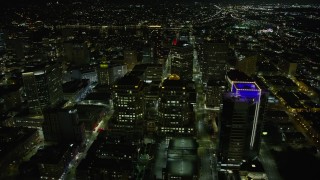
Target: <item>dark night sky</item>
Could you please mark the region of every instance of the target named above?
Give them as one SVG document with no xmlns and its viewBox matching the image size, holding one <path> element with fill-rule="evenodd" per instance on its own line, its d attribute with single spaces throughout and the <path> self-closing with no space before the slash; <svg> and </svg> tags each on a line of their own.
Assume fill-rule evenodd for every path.
<svg viewBox="0 0 320 180">
<path fill-rule="evenodd" d="M 106 2 L 106 3 L 123 5 L 130 4 L 137 4 L 135 3 L 142 4 L 151 5 L 166 4 L 185 3 L 192 4 L 195 2 L 210 2 L 223 5 L 224 4 L 237 4 L 242 5 L 250 3 L 251 5 L 252 3 L 259 4 L 277 3 L 286 4 L 295 4 L 293 3 L 302 4 L 320 4 L 320 0 L 99 0 L 102 2 Z M 86 2 L 95 1 L 99 1 L 97 0 L 0 0 L 2 1 L 0 7 L 0 9 L 5 9 L 13 7 L 25 7 L 30 5 L 37 6 L 41 7 L 42 6 L 46 7 L 46 3 L 49 2 L 54 2 L 59 1 L 61 5 L 62 4 L 67 4 L 73 2 L 81 2 L 88 1 Z"/>
<path fill-rule="evenodd" d="M 223 3 L 234 3 L 239 4 L 256 2 L 254 3 L 277 3 L 292 4 L 290 3 L 306 4 L 313 3 L 320 4 L 320 0 L 99 0 L 102 1 L 116 3 L 158 3 L 167 2 L 174 3 L 185 2 L 189 3 L 196 2 L 202 2 Z M 7 2 L 3 2 L 0 4 L 9 4 L 13 5 L 18 4 L 39 4 L 52 1 L 67 2 L 80 1 L 80 2 L 85 0 L 7 0 L 5 1 Z M 97 1 L 95 0 L 86 0 L 87 1 Z"/>
</svg>

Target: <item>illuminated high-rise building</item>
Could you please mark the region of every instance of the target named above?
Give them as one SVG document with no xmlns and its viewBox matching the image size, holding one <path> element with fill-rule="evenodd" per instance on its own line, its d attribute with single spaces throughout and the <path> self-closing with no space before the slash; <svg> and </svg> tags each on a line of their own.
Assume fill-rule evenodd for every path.
<svg viewBox="0 0 320 180">
<path fill-rule="evenodd" d="M 29 107 L 31 113 L 41 114 L 42 109 L 47 105 L 52 105 L 56 103 L 61 100 L 63 92 L 62 91 L 62 84 L 61 86 L 62 76 L 61 67 L 57 63 L 52 65 L 48 65 L 44 67 L 39 70 L 33 70 L 22 73 L 24 87 L 24 91 L 26 95 Z"/>
<path fill-rule="evenodd" d="M 97 69 L 98 83 L 102 85 L 110 85 L 116 81 L 118 79 L 124 76 L 127 72 L 127 65 L 113 64 L 109 64 L 106 62 L 101 62 L 98 68 Z"/>
<path fill-rule="evenodd" d="M 135 66 L 130 73 L 135 75 L 136 76 L 137 76 L 142 80 L 147 83 L 160 83 L 163 77 L 163 66 L 160 64 L 137 64 L 139 65 L 135 65 Z"/>
<path fill-rule="evenodd" d="M 177 74 L 181 79 L 186 80 L 192 80 L 193 76 L 193 49 L 190 45 L 190 47 L 185 47 L 173 46 L 168 57 L 167 64 L 166 64 L 168 71 L 167 69 L 167 73 L 172 74 Z"/>
<path fill-rule="evenodd" d="M 199 54 L 199 63 L 204 81 L 206 82 L 207 81 L 211 78 L 218 79 L 223 79 L 226 73 L 227 67 L 228 49 L 228 45 L 225 43 L 204 43 L 201 47 L 200 45 Z"/>
<path fill-rule="evenodd" d="M 163 66 L 159 64 L 148 64 L 144 73 L 144 81 L 148 83 L 155 82 L 160 82 L 162 78 L 163 72 Z"/>
<path fill-rule="evenodd" d="M 265 105 L 264 96 L 261 90 L 255 82 L 238 82 L 236 81 L 232 83 L 231 92 L 225 94 L 223 101 L 223 107 L 221 117 L 219 124 L 220 129 L 219 133 L 218 160 L 221 164 L 221 168 L 238 168 L 244 160 L 249 160 L 257 156 L 259 152 L 264 114 Z"/>
<path fill-rule="evenodd" d="M 113 99 L 114 111 L 115 122 L 112 123 L 113 129 L 126 130 L 130 131 L 131 130 L 142 128 L 143 123 L 144 111 L 144 107 L 143 90 L 144 86 L 143 81 L 136 77 L 131 75 L 126 75 L 115 82 L 113 86 L 113 91 L 112 95 Z"/>
<path fill-rule="evenodd" d="M 158 110 L 158 114 L 159 128 L 160 133 L 165 135 L 169 137 L 181 135 L 193 135 L 194 131 L 194 126 L 192 112 L 193 112 L 189 105 L 189 94 L 187 88 L 187 83 L 180 79 L 179 75 L 172 74 L 163 82 L 161 87 L 160 94 L 160 98 Z"/>
<path fill-rule="evenodd" d="M 206 106 L 210 108 L 214 108 L 218 110 L 220 109 L 220 106 L 222 102 L 222 97 L 223 91 L 224 93 L 226 88 L 226 84 L 225 82 L 220 80 L 221 81 L 211 79 L 208 81 L 205 91 L 206 89 Z"/>
<path fill-rule="evenodd" d="M 110 83 L 110 68 L 108 64 L 106 63 L 108 62 L 101 62 L 98 68 L 97 67 L 98 83 L 102 85 L 108 84 L 107 85 L 111 84 Z"/>
</svg>

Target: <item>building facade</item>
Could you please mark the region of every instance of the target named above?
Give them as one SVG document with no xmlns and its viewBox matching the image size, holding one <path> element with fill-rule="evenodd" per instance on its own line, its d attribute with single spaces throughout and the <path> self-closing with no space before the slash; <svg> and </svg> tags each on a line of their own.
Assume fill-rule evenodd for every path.
<svg viewBox="0 0 320 180">
<path fill-rule="evenodd" d="M 58 63 L 53 65 L 44 66 L 43 70 L 37 70 L 25 72 L 22 74 L 24 87 L 24 91 L 28 102 L 29 108 L 32 113 L 41 114 L 43 108 L 47 105 L 52 105 L 58 102 L 62 99 L 62 81 L 61 83 L 62 75 L 61 68 Z"/>
<path fill-rule="evenodd" d="M 264 102 L 261 90 L 255 82 L 233 82 L 231 92 L 225 94 L 223 101 L 223 107 L 221 115 L 221 119 L 219 124 L 220 128 L 219 136 L 218 155 L 218 160 L 222 168 L 237 168 L 241 165 L 242 161 L 252 159 L 258 155 L 260 146 L 262 126 L 264 115 Z"/>
<path fill-rule="evenodd" d="M 99 84 L 104 85 L 110 85 L 116 81 L 118 79 L 124 76 L 127 72 L 127 65 L 115 65 L 109 64 L 105 62 L 102 62 L 97 69 L 98 81 Z"/>
<path fill-rule="evenodd" d="M 126 130 L 124 129 L 132 130 L 136 129 L 140 127 L 141 128 L 143 124 L 144 110 L 144 106 L 143 91 L 144 85 L 142 81 L 138 78 L 130 75 L 127 75 L 122 78 L 116 81 L 113 86 L 113 90 L 112 94 L 114 109 L 114 116 L 115 120 L 113 123 L 113 127 L 117 129 Z"/>
<path fill-rule="evenodd" d="M 79 122 L 79 119 L 77 111 L 75 108 L 68 108 L 54 107 L 52 108 L 46 108 L 44 111 L 44 121 L 42 125 L 43 132 L 45 140 L 51 142 L 76 143 L 82 143 L 85 137 L 85 129 L 84 124 Z"/>
<path fill-rule="evenodd" d="M 241 54 L 236 52 L 237 60 L 238 60 L 236 64 L 236 68 L 243 72 L 247 75 L 249 76 L 253 76 L 257 71 L 257 62 L 259 57 L 257 53 L 253 52 L 245 52 Z"/>
<path fill-rule="evenodd" d="M 222 103 L 222 95 L 226 90 L 226 86 L 225 82 L 220 80 L 221 81 L 210 79 L 212 80 L 209 80 L 205 89 L 206 93 L 206 105 L 208 108 L 212 108 L 218 110 L 219 110 Z"/>
<path fill-rule="evenodd" d="M 164 135 L 167 136 L 188 135 L 192 135 L 194 132 L 194 125 L 192 121 L 192 117 L 190 115 L 192 111 L 189 105 L 189 94 L 187 90 L 187 84 L 185 81 L 181 80 L 179 76 L 175 74 L 171 74 L 164 82 L 163 81 L 160 92 L 160 97 L 158 110 L 158 114 L 159 132 Z"/>
<path fill-rule="evenodd" d="M 169 72 L 169 74 L 176 74 L 180 76 L 182 80 L 192 80 L 193 76 L 193 48 L 191 47 L 184 47 L 174 46 L 170 51 L 167 62 L 167 72 Z"/>
<path fill-rule="evenodd" d="M 199 63 L 203 78 L 205 82 L 209 80 L 210 78 L 219 79 L 223 79 L 226 73 L 227 69 L 228 48 L 228 45 L 225 43 L 205 43 L 200 47 L 199 52 Z"/>
</svg>

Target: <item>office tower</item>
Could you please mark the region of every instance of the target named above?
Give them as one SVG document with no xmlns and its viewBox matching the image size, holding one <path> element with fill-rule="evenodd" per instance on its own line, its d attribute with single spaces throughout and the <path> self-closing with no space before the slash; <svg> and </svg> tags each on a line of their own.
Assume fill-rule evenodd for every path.
<svg viewBox="0 0 320 180">
<path fill-rule="evenodd" d="M 206 107 L 211 108 L 218 110 L 220 109 L 220 105 L 222 104 L 222 95 L 226 90 L 226 85 L 225 81 L 220 80 L 216 80 L 210 79 L 209 80 L 205 89 L 206 93 Z"/>
<path fill-rule="evenodd" d="M 160 64 L 148 64 L 144 73 L 144 80 L 146 83 L 157 82 L 161 82 L 163 74 L 163 66 Z"/>
<path fill-rule="evenodd" d="M 157 125 L 156 123 L 158 119 L 157 118 L 158 111 L 159 97 L 159 84 L 146 84 L 144 97 L 145 101 L 145 116 L 147 128 L 147 132 L 152 133 L 156 133 L 157 131 Z"/>
<path fill-rule="evenodd" d="M 217 122 L 222 106 L 222 99 L 223 95 L 226 91 L 227 84 L 226 81 L 210 79 L 209 80 L 206 87 L 205 88 L 205 92 L 206 96 L 205 100 L 206 104 L 207 119 L 209 124 L 211 124 L 214 131 L 214 136 L 216 136 L 216 134 L 218 131 Z"/>
<path fill-rule="evenodd" d="M 102 85 L 110 85 L 116 81 L 118 79 L 124 76 L 127 72 L 127 65 L 113 64 L 109 64 L 106 62 L 101 62 L 98 68 L 97 69 L 98 79 L 98 83 Z"/>
<path fill-rule="evenodd" d="M 291 76 L 295 76 L 297 71 L 298 63 L 300 61 L 296 60 L 282 60 L 278 65 L 278 66 L 282 71 L 284 74 L 285 75 Z"/>
<path fill-rule="evenodd" d="M 287 71 L 288 75 L 295 76 L 296 74 L 298 64 L 295 62 L 288 62 L 287 67 L 288 70 Z"/>
<path fill-rule="evenodd" d="M 130 73 L 130 75 L 133 75 L 138 77 L 143 81 L 145 82 L 144 93 L 144 97 L 145 115 L 144 117 L 147 128 L 146 129 L 148 133 L 156 133 L 157 131 L 157 127 L 156 123 L 157 119 L 157 112 L 159 96 L 159 85 L 161 82 L 162 78 L 163 66 L 159 64 L 137 64 Z"/>
<path fill-rule="evenodd" d="M 102 85 L 108 84 L 106 85 L 110 84 L 110 69 L 108 64 L 106 63 L 108 62 L 101 62 L 98 68 L 97 67 L 98 77 L 98 83 Z"/>
<path fill-rule="evenodd" d="M 257 73 L 257 62 L 259 57 L 257 53 L 255 52 L 247 51 L 243 51 L 240 53 L 235 51 L 237 58 L 236 68 L 245 73 L 246 75 L 251 76 Z"/>
<path fill-rule="evenodd" d="M 153 48 L 148 46 L 147 46 L 143 48 L 142 51 L 142 63 L 154 63 L 153 54 Z"/>
<path fill-rule="evenodd" d="M 42 108 L 47 105 L 52 105 L 56 103 L 62 99 L 63 95 L 61 81 L 62 74 L 60 64 L 54 64 L 52 65 L 47 65 L 39 70 L 37 70 L 41 68 L 34 68 L 29 71 L 24 72 L 22 75 L 25 93 L 28 101 L 29 108 L 32 113 L 41 114 Z"/>
<path fill-rule="evenodd" d="M 124 51 L 124 63 L 127 65 L 128 71 L 131 71 L 138 62 L 137 61 L 137 52 L 133 50 L 128 50 Z"/>
<path fill-rule="evenodd" d="M 83 65 L 85 66 L 76 66 L 72 67 L 66 71 L 64 71 L 63 78 L 63 83 L 74 80 L 88 79 L 90 82 L 91 83 L 98 82 L 98 79 L 97 68 L 93 66 L 89 66 Z"/>
<path fill-rule="evenodd" d="M 167 70 L 168 68 L 167 73 L 172 74 L 177 74 L 181 79 L 186 80 L 192 80 L 193 76 L 193 49 L 191 46 L 183 47 L 173 46 L 170 51 L 167 62 L 166 66 Z"/>
<path fill-rule="evenodd" d="M 228 45 L 225 43 L 205 43 L 202 45 L 202 49 L 200 46 L 199 55 L 199 63 L 201 70 L 203 79 L 206 83 L 210 78 L 219 79 L 223 79 L 226 73 L 227 67 L 228 49 Z"/>
<path fill-rule="evenodd" d="M 51 142 L 74 143 L 80 143 L 84 140 L 85 134 L 85 129 L 84 124 L 79 122 L 79 118 L 78 116 L 77 109 L 73 108 L 74 107 L 63 108 L 62 105 L 58 105 L 54 107 L 48 107 L 44 110 L 43 115 L 44 113 L 44 121 L 42 127 L 45 140 Z"/>
<path fill-rule="evenodd" d="M 151 63 L 158 63 L 161 56 L 161 52 L 163 45 L 163 33 L 162 31 L 158 29 L 154 29 L 154 31 L 153 29 L 149 35 L 150 43 L 150 62 Z"/>
<path fill-rule="evenodd" d="M 4 51 L 5 53 L 6 45 L 4 35 L 5 34 L 1 31 L 3 30 L 0 30 L 0 53 L 1 55 Z"/>
<path fill-rule="evenodd" d="M 232 83 L 232 88 L 230 93 L 226 93 L 223 100 L 223 107 L 221 115 L 221 119 L 219 125 L 220 129 L 219 134 L 218 161 L 221 163 L 221 167 L 232 168 L 238 168 L 243 160 L 250 160 L 257 156 L 259 152 L 261 134 L 264 112 L 264 98 L 261 93 L 261 90 L 255 82 L 236 82 L 238 81 Z"/>
<path fill-rule="evenodd" d="M 130 73 L 133 74 L 138 77 L 142 80 L 147 83 L 159 83 L 162 81 L 163 71 L 163 66 L 160 64 L 137 64 L 139 65 L 135 65 L 135 66 Z"/>
<path fill-rule="evenodd" d="M 181 80 L 179 76 L 175 74 L 172 74 L 163 82 L 161 87 L 160 94 L 160 99 L 159 103 L 158 112 L 159 129 L 160 133 L 166 136 L 193 135 L 194 131 L 194 126 L 192 114 L 193 110 L 189 105 L 189 94 L 187 90 L 187 84 L 185 81 Z"/>
<path fill-rule="evenodd" d="M 144 88 L 143 82 L 138 78 L 134 76 L 130 75 L 126 75 L 114 83 L 112 97 L 113 97 L 114 113 L 115 121 L 113 125 L 113 129 L 126 130 L 130 131 L 131 130 L 137 130 L 142 127 L 143 124 L 144 110 L 143 88 Z"/>
</svg>

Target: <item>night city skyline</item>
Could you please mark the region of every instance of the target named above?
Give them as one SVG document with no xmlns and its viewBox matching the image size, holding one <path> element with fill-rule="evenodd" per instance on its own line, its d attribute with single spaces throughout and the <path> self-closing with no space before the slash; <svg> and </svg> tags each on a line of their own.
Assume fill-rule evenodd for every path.
<svg viewBox="0 0 320 180">
<path fill-rule="evenodd" d="M 318 0 L 299 1 L 295 0 L 282 1 L 278 0 L 179 0 L 175 1 L 161 0 L 13 0 L 2 2 L 0 9 L 0 179 L 9 180 L 13 179 L 106 180 L 114 179 L 157 180 L 306 180 L 319 179 L 320 153 L 320 7 Z"/>
</svg>

